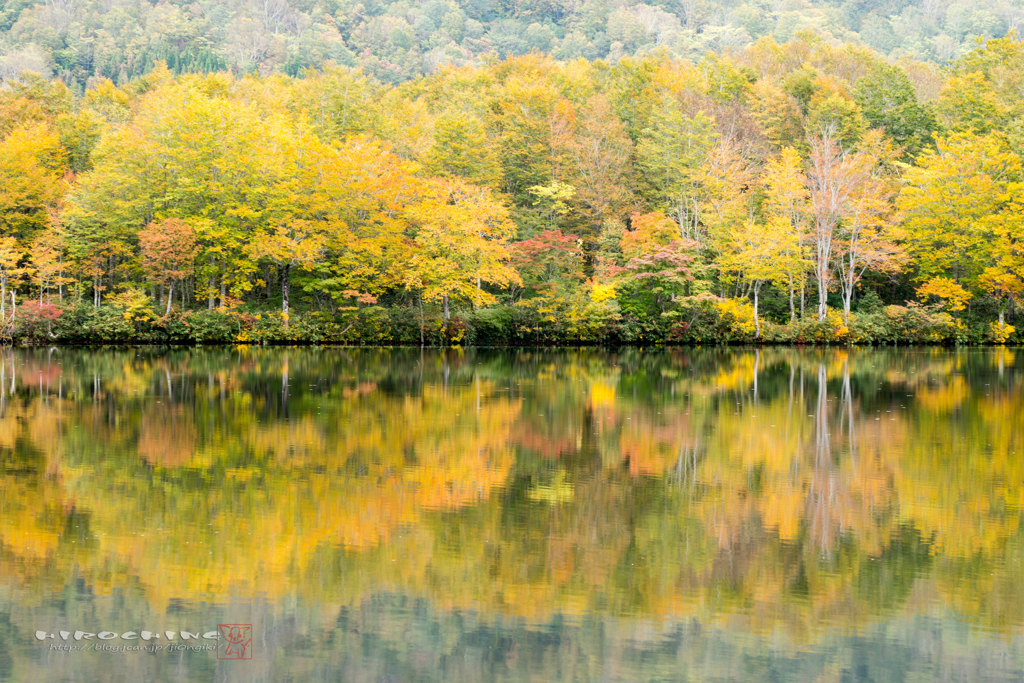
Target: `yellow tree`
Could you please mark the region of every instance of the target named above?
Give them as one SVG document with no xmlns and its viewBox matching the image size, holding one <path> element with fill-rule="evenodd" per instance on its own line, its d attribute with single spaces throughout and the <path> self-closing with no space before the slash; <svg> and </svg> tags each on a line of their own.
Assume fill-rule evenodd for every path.
<svg viewBox="0 0 1024 683">
<path fill-rule="evenodd" d="M 792 147 L 785 147 L 778 158 L 768 160 L 765 170 L 766 220 L 784 225 L 792 238 L 784 241 L 789 251 L 785 255 L 785 262 L 789 267 L 786 274 L 792 323 L 796 320 L 795 294 L 799 290 L 801 303 L 799 315 L 803 316 L 805 283 L 809 264 L 805 256 L 807 237 L 807 204 L 809 195 L 799 153 Z"/>
<path fill-rule="evenodd" d="M 590 99 L 575 126 L 572 135 L 562 145 L 577 193 L 577 198 L 588 209 L 593 224 L 598 227 L 630 199 L 630 191 L 626 184 L 632 145 L 623 124 L 614 114 L 605 97 L 598 95 Z"/>
<path fill-rule="evenodd" d="M 516 232 L 504 205 L 494 197 L 489 189 L 472 185 L 458 179 L 434 179 L 425 182 L 422 191 L 422 200 L 411 206 L 406 213 L 412 224 L 415 247 L 406 277 L 406 286 L 420 292 L 422 300 L 442 301 L 445 321 L 450 318 L 450 299 L 470 300 L 476 305 L 492 303 L 497 299 L 482 288 L 482 282 L 503 287 L 513 283 L 522 284 L 519 275 L 508 264 L 508 241 Z"/>
<path fill-rule="evenodd" d="M 316 190 L 311 195 L 308 216 L 325 220 L 327 254 L 316 266 L 316 287 L 332 298 L 349 296 L 345 292 L 355 291 L 378 294 L 388 289 L 404 286 L 411 245 L 405 235 L 407 224 L 405 211 L 419 196 L 421 182 L 413 176 L 413 165 L 397 156 L 386 143 L 359 135 L 320 148 L 310 159 L 315 174 Z"/>
<path fill-rule="evenodd" d="M 999 234 L 1012 241 L 1017 222 L 1010 217 L 1019 212 L 1017 198 L 1020 192 L 1021 163 L 1017 156 L 1009 152 L 996 136 L 977 136 L 969 134 L 955 134 L 938 140 L 936 150 L 925 153 L 914 167 L 906 172 L 899 205 L 905 216 L 904 224 L 908 248 L 922 280 L 945 275 L 969 289 L 978 289 L 982 274 L 996 259 L 993 250 L 1000 241 Z"/>
<path fill-rule="evenodd" d="M 631 229 L 623 234 L 621 241 L 621 247 L 624 259 L 630 259 L 650 255 L 663 249 L 673 242 L 679 239 L 679 229 L 677 224 L 662 212 L 657 211 L 646 214 L 633 213 L 630 220 Z"/>
<path fill-rule="evenodd" d="M 322 255 L 326 238 L 323 224 L 317 221 L 299 218 L 289 218 L 281 224 L 257 234 L 250 246 L 250 252 L 255 259 L 268 259 L 278 267 L 281 281 L 282 299 L 282 313 L 285 327 L 289 327 L 290 291 L 290 282 L 292 267 L 308 269 L 313 268 Z"/>
<path fill-rule="evenodd" d="M 720 264 L 723 270 L 740 273 L 748 282 L 753 296 L 755 332 L 757 338 L 761 336 L 759 317 L 759 293 L 765 282 L 788 283 L 791 274 L 799 265 L 792 262 L 799 252 L 796 236 L 784 216 L 770 216 L 765 222 L 749 220 L 736 226 L 725 234 L 724 253 Z"/>
<path fill-rule="evenodd" d="M 34 277 L 39 287 L 39 302 L 43 302 L 44 291 L 49 298 L 50 287 L 56 286 L 62 299 L 62 286 L 68 282 L 63 276 L 63 257 L 64 251 L 63 236 L 60 231 L 52 227 L 39 233 L 33 241 L 29 252 L 30 262 Z"/>
<path fill-rule="evenodd" d="M 13 316 L 16 309 L 15 295 L 12 286 L 17 284 L 24 270 L 18 265 L 24 253 L 13 236 L 0 237 L 0 327 L 5 326 L 9 320 L 6 309 L 8 289 L 11 293 L 11 315 Z"/>
<path fill-rule="evenodd" d="M 424 159 L 424 166 L 432 174 L 450 177 L 460 177 L 475 184 L 496 187 L 500 181 L 501 169 L 494 144 L 488 140 L 484 126 L 477 118 L 463 112 L 455 112 L 439 116 L 434 123 L 434 143 L 428 150 Z"/>
<path fill-rule="evenodd" d="M 60 144 L 58 136 L 41 123 L 29 124 L 16 128 L 0 142 L 0 232 L 28 241 L 47 224 L 49 210 L 63 198 L 66 188 L 63 176 L 66 170 L 66 156 Z"/>
<path fill-rule="evenodd" d="M 979 278 L 979 287 L 994 297 L 998 303 L 998 321 L 995 335 L 1001 343 L 1013 331 L 1006 332 L 1005 316 L 1006 308 L 1024 293 L 1024 250 L 1021 246 L 1021 241 L 1024 236 L 1024 207 L 1020 195 L 1024 188 L 1024 184 L 1015 183 L 1014 200 L 1003 212 L 993 217 L 991 224 L 993 240 L 991 245 L 992 259 Z"/>
</svg>

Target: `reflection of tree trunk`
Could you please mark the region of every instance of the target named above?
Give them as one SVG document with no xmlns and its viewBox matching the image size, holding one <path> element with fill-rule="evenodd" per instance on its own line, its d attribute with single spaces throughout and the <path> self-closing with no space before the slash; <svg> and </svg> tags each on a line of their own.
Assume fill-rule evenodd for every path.
<svg viewBox="0 0 1024 683">
<path fill-rule="evenodd" d="M 846 416 L 851 462 L 855 465 L 856 461 L 855 438 L 855 432 L 853 418 L 853 410 L 852 391 L 850 382 L 849 363 L 848 358 L 844 363 L 844 375 L 842 400 L 843 406 L 843 411 Z"/>
<path fill-rule="evenodd" d="M 792 414 L 792 408 L 794 396 L 794 390 L 795 368 L 793 364 L 791 358 L 790 363 L 789 393 L 789 413 Z"/>
<path fill-rule="evenodd" d="M 816 409 L 815 456 L 811 485 L 808 494 L 809 517 L 811 536 L 823 554 L 828 554 L 834 545 L 831 507 L 834 501 L 834 479 L 832 473 L 830 439 L 828 428 L 827 397 L 827 379 L 824 364 L 819 364 L 818 378 L 819 382 L 819 390 Z"/>
<path fill-rule="evenodd" d="M 819 384 L 819 390 L 816 408 L 816 438 L 815 465 L 820 466 L 827 460 L 822 460 L 829 454 L 829 437 L 827 419 L 827 379 L 824 364 L 819 364 L 818 378 Z"/>
<path fill-rule="evenodd" d="M 446 350 L 442 349 L 443 381 L 443 386 L 444 394 L 447 395 L 449 382 L 450 370 L 450 366 L 448 360 L 448 354 Z"/>
<path fill-rule="evenodd" d="M 699 442 L 690 447 L 685 446 L 681 441 L 679 448 L 677 458 L 677 462 L 674 468 L 674 474 L 677 485 L 682 488 L 685 483 L 691 491 L 696 487 L 696 469 L 700 459 L 698 456 L 699 446 Z"/>
<path fill-rule="evenodd" d="M 760 356 L 760 349 L 755 349 L 755 361 L 753 371 L 753 391 L 754 405 L 756 406 L 758 402 L 758 380 Z"/>
<path fill-rule="evenodd" d="M 289 377 L 289 368 L 287 355 L 285 356 L 282 368 L 282 415 L 287 416 L 287 409 L 289 393 L 288 391 Z"/>
</svg>

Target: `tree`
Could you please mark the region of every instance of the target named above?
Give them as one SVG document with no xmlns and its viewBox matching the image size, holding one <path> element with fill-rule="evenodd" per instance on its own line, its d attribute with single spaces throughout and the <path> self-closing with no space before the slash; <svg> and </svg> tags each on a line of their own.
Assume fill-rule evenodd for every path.
<svg viewBox="0 0 1024 683">
<path fill-rule="evenodd" d="M 195 260 L 198 253 L 198 246 L 194 229 L 186 222 L 180 219 L 171 218 L 158 222 L 151 222 L 139 234 L 143 268 L 152 282 L 168 288 L 166 315 L 171 312 L 174 295 L 174 285 L 195 273 Z"/>
<path fill-rule="evenodd" d="M 279 268 L 282 294 L 282 311 L 285 329 L 289 326 L 290 287 L 290 276 L 292 268 L 298 266 L 308 270 L 313 268 L 322 255 L 326 237 L 323 232 L 323 226 L 316 221 L 297 218 L 291 218 L 282 225 L 258 233 L 250 246 L 253 257 L 257 259 L 264 258 L 269 260 Z"/>
<path fill-rule="evenodd" d="M 788 283 L 794 265 L 789 262 L 798 252 L 797 238 L 785 216 L 775 215 L 762 222 L 750 220 L 735 227 L 727 235 L 724 254 L 721 264 L 722 269 L 738 272 L 749 282 L 753 297 L 754 309 L 755 337 L 761 337 L 759 317 L 759 292 L 765 282 Z"/>
<path fill-rule="evenodd" d="M 459 112 L 440 116 L 434 121 L 434 142 L 424 157 L 424 165 L 427 171 L 434 175 L 449 177 L 459 177 L 473 184 L 490 187 L 497 187 L 501 177 L 501 170 L 494 146 L 488 139 L 483 124 L 477 119 L 467 114 Z"/>
<path fill-rule="evenodd" d="M 678 225 L 663 213 L 655 211 L 647 214 L 633 213 L 630 220 L 631 229 L 623 234 L 620 242 L 622 253 L 627 260 L 638 257 L 647 256 L 660 251 L 678 239 Z"/>
<path fill-rule="evenodd" d="M 859 153 L 852 157 L 849 172 L 853 181 L 847 207 L 839 225 L 837 249 L 836 269 L 843 303 L 844 324 L 848 326 L 852 299 L 856 287 L 867 270 L 895 273 L 903 266 L 903 249 L 898 244 L 897 218 L 893 209 L 893 200 L 896 194 L 894 184 L 885 174 L 884 166 L 893 160 L 896 152 L 882 140 L 881 134 L 876 131 L 869 134 L 865 142 L 872 151 Z"/>
<path fill-rule="evenodd" d="M 640 297 L 651 297 L 661 316 L 666 318 L 677 313 L 668 309 L 669 303 L 675 300 L 677 296 L 684 295 L 687 289 L 694 280 L 697 261 L 696 253 L 699 245 L 694 240 L 674 240 L 665 246 L 659 246 L 651 251 L 641 252 L 629 259 L 619 278 L 637 289 Z"/>
<path fill-rule="evenodd" d="M 84 175 L 71 197 L 68 224 L 69 247 L 80 262 L 87 263 L 96 288 L 105 269 L 110 287 L 114 287 L 117 268 L 132 257 L 134 236 L 141 227 L 159 218 L 179 218 L 193 224 L 200 247 L 199 269 L 210 308 L 219 292 L 238 296 L 252 288 L 257 266 L 248 247 L 257 233 L 268 230 L 288 216 L 294 195 L 290 182 L 295 161 L 295 127 L 272 93 L 251 92 L 247 101 L 221 96 L 220 90 L 231 84 L 222 77 L 161 77 L 155 88 L 143 97 L 132 125 L 121 127 L 102 140 L 93 154 L 93 169 Z M 106 264 L 94 258 L 100 250 L 105 251 Z"/>
<path fill-rule="evenodd" d="M 514 234 L 515 229 L 503 204 L 493 197 L 490 190 L 455 179 L 436 179 L 424 182 L 420 201 L 409 207 L 406 213 L 411 223 L 415 248 L 411 256 L 405 282 L 409 288 L 418 291 L 423 299 L 442 302 L 445 321 L 450 318 L 450 299 L 470 300 L 477 306 L 494 302 L 496 297 L 482 288 L 482 282 L 503 287 L 512 283 L 521 284 L 520 276 L 506 262 L 509 256 L 507 242 Z"/>
<path fill-rule="evenodd" d="M 16 305 L 14 289 L 25 271 L 19 266 L 23 253 L 16 239 L 12 236 L 0 237 L 0 328 L 6 330 L 6 326 L 9 321 L 7 314 L 7 300 L 9 290 L 11 295 L 11 316 L 15 315 Z"/>
<path fill-rule="evenodd" d="M 584 278 L 582 267 L 582 255 L 578 235 L 565 235 L 558 229 L 545 231 L 532 238 L 509 244 L 510 265 L 518 272 L 523 282 L 523 287 L 538 290 L 547 289 L 552 290 L 567 289 L 582 282 Z"/>
<path fill-rule="evenodd" d="M 347 298 L 346 291 L 367 292 L 374 295 L 404 286 L 413 244 L 406 233 L 409 226 L 406 211 L 421 199 L 423 182 L 413 175 L 414 166 L 396 155 L 388 143 L 361 136 L 353 137 L 321 147 L 309 167 L 315 171 L 315 188 L 307 216 L 324 220 L 327 252 L 314 269 L 315 288 L 332 298 Z"/>
<path fill-rule="evenodd" d="M 979 279 L 980 288 L 994 297 L 998 304 L 998 329 L 1002 332 L 1005 326 L 1005 313 L 1008 307 L 1024 293 L 1024 248 L 1021 243 L 1024 239 L 1024 202 L 1021 198 L 1021 192 L 1024 188 L 1024 184 L 1017 182 L 1012 202 L 1001 213 L 991 217 L 992 240 L 991 247 L 991 260 L 982 273 Z"/>
<path fill-rule="evenodd" d="M 57 286 L 60 298 L 63 299 L 63 287 L 69 280 L 63 277 L 63 259 L 64 251 L 63 234 L 52 226 L 39 233 L 33 241 L 29 253 L 31 266 L 35 278 L 39 285 L 39 304 L 43 303 L 44 290 L 49 299 L 49 291 L 51 286 Z"/>
<path fill-rule="evenodd" d="M 827 311 L 827 294 L 833 283 L 833 273 L 838 276 L 844 304 L 844 317 L 847 321 L 854 288 L 867 267 L 895 267 L 897 253 L 889 229 L 889 189 L 875 174 L 880 159 L 875 155 L 865 152 L 849 152 L 840 144 L 833 127 L 828 127 L 812 139 L 807 180 L 810 202 L 812 261 L 818 292 L 818 321 L 824 321 Z"/>
<path fill-rule="evenodd" d="M 791 324 L 797 318 L 795 300 L 796 290 L 800 290 L 800 316 L 804 313 L 804 297 L 806 274 L 810 265 L 806 257 L 806 248 L 808 240 L 807 224 L 809 215 L 807 179 L 803 171 L 800 156 L 793 147 L 785 147 L 778 158 L 768 160 L 765 170 L 765 212 L 767 221 L 783 224 L 792 237 L 783 241 L 787 249 L 784 262 L 787 266 L 786 278 L 788 286 Z"/>
<path fill-rule="evenodd" d="M 904 224 L 908 248 L 921 281 L 944 275 L 970 290 L 979 288 L 982 274 L 996 261 L 1000 242 L 1009 244 L 1015 237 L 1013 216 L 1019 212 L 1017 198 L 1021 191 L 1021 162 L 1017 156 L 1009 152 L 998 138 L 991 135 L 955 134 L 937 139 L 937 150 L 926 152 L 919 160 L 919 165 L 906 172 L 898 205 L 905 215 Z"/>
<path fill-rule="evenodd" d="M 705 185 L 704 166 L 715 137 L 712 120 L 701 112 L 692 118 L 687 116 L 673 99 L 665 98 L 653 116 L 650 127 L 643 131 L 643 136 L 637 147 L 638 164 L 648 175 L 648 180 L 655 189 L 660 206 L 673 215 L 679 227 L 680 238 L 700 241 L 702 236 L 701 223 Z"/>
<path fill-rule="evenodd" d="M 0 232 L 6 235 L 13 235 L 24 241 L 31 241 L 36 232 L 45 228 L 48 221 L 48 211 L 56 207 L 67 189 L 63 178 L 66 168 L 66 156 L 57 136 L 42 124 L 18 126 L 0 142 Z"/>
<path fill-rule="evenodd" d="M 632 144 L 621 121 L 615 116 L 604 96 L 595 96 L 588 101 L 571 137 L 564 144 L 564 150 L 577 192 L 577 198 L 586 207 L 595 230 L 628 200 L 630 194 L 626 185 Z"/>
<path fill-rule="evenodd" d="M 854 99 L 858 103 L 869 126 L 883 129 L 888 137 L 900 148 L 904 159 L 909 160 L 914 158 L 923 150 L 934 144 L 933 136 L 937 126 L 934 114 L 929 107 L 919 103 L 912 84 L 902 67 L 880 62 L 872 68 L 871 72 L 857 81 L 854 88 Z"/>
</svg>

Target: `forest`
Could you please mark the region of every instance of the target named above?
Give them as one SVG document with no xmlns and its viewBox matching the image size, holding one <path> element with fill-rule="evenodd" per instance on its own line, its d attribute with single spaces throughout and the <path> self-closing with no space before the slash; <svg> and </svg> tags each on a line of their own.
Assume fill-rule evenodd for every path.
<svg viewBox="0 0 1024 683">
<path fill-rule="evenodd" d="M 385 344 L 635 344 L 744 342 L 851 343 L 1014 343 L 1023 283 L 1024 47 L 1015 34 L 977 43 L 944 66 L 908 58 L 893 61 L 870 48 L 801 30 L 785 44 L 767 36 L 743 47 L 688 60 L 665 48 L 615 59 L 563 60 L 538 52 L 465 64 L 441 64 L 428 75 L 393 84 L 361 69 L 331 62 L 296 73 L 177 73 L 166 60 L 134 79 L 93 78 L 86 89 L 28 70 L 7 80 L 0 94 L 0 316 L 3 337 L 30 342 L 233 342 Z"/>
<path fill-rule="evenodd" d="M 57 76 L 80 94 L 97 79 L 108 78 L 120 85 L 146 73 L 161 59 L 175 74 L 230 70 L 236 75 L 253 72 L 297 74 L 307 67 L 321 68 L 328 62 L 357 68 L 383 82 L 397 83 L 435 72 L 440 65 L 466 66 L 488 58 L 524 55 L 536 49 L 567 61 L 579 58 L 617 60 L 663 49 L 678 58 L 698 60 L 708 51 L 740 50 L 769 34 L 782 43 L 809 29 L 834 42 L 854 42 L 871 47 L 889 58 L 911 57 L 943 64 L 973 49 L 974 36 L 1000 38 L 1023 24 L 1024 4 L 1018 0 L 653 0 L 646 3 L 607 0 L 63 0 L 0 0 L 0 77 L 17 76 L 23 68 Z"/>
</svg>

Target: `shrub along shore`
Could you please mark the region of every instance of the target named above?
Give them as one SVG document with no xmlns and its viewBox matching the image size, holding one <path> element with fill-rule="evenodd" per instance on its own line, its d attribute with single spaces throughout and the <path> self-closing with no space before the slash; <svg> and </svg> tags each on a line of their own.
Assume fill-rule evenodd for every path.
<svg viewBox="0 0 1024 683">
<path fill-rule="evenodd" d="M 18 344 L 37 345 L 88 344 L 325 344 L 379 346 L 413 346 L 678 345 L 749 343 L 788 344 L 915 344 L 968 345 L 1016 343 L 1019 335 L 1009 324 L 1000 329 L 983 310 L 965 319 L 955 318 L 938 307 L 909 302 L 906 306 L 883 305 L 874 294 L 864 297 L 860 309 L 851 312 L 849 324 L 844 324 L 841 310 L 830 309 L 822 322 L 813 314 L 782 324 L 761 318 L 760 335 L 756 333 L 751 306 L 709 296 L 694 297 L 678 307 L 682 315 L 644 317 L 625 313 L 614 303 L 589 301 L 578 310 L 558 311 L 556 315 L 519 304 L 450 312 L 447 322 L 442 308 L 403 306 L 369 306 L 353 311 L 307 311 L 293 314 L 286 323 L 280 311 L 249 312 L 220 308 L 173 312 L 163 315 L 149 307 L 131 309 L 121 305 L 78 305 L 63 307 L 34 303 L 20 306 L 8 339 Z"/>
</svg>

